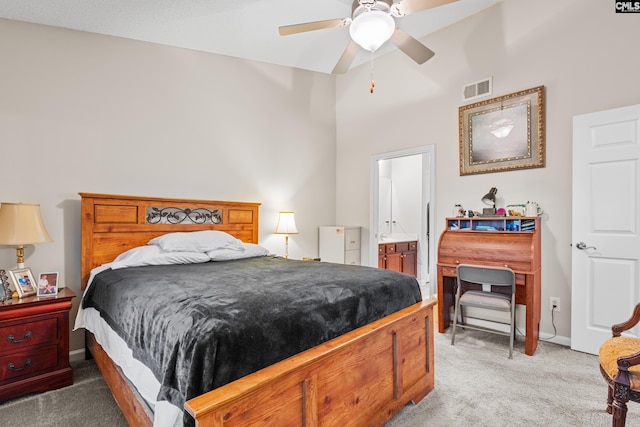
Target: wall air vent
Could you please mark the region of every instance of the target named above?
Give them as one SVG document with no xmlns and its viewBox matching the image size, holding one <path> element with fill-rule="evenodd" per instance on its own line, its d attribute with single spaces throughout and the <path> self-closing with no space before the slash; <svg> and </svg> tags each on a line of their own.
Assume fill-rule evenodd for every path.
<svg viewBox="0 0 640 427">
<path fill-rule="evenodd" d="M 463 101 L 468 101 L 477 98 L 486 96 L 491 95 L 492 91 L 492 78 L 491 77 L 463 86 Z"/>
</svg>

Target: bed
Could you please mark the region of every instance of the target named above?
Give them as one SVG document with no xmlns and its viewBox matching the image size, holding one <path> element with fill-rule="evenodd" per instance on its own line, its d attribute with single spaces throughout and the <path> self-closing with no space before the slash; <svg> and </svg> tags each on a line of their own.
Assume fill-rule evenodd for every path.
<svg viewBox="0 0 640 427">
<path fill-rule="evenodd" d="M 425 300 L 406 307 L 251 373 L 186 400 L 184 409 L 198 426 L 236 426 L 259 425 L 298 426 L 334 425 L 382 425 L 409 402 L 418 402 L 434 388 L 433 331 L 433 314 L 434 300 Z M 212 230 L 224 231 L 248 244 L 258 244 L 258 204 L 81 193 L 82 223 L 82 278 L 84 290 L 95 267 L 111 262 L 120 254 L 167 233 Z M 107 354 L 94 334 L 86 331 L 86 344 L 129 424 L 133 426 L 152 426 L 154 415 L 122 369 Z M 268 260 L 279 265 L 290 260 Z"/>
</svg>

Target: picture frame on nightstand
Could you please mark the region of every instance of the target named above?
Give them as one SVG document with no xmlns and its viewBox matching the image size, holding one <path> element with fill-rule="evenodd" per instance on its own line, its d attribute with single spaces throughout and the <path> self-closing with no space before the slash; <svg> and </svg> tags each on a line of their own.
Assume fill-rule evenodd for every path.
<svg viewBox="0 0 640 427">
<path fill-rule="evenodd" d="M 58 280 L 59 272 L 50 272 L 48 273 L 40 273 L 38 281 L 37 296 L 40 297 L 53 296 L 57 295 L 58 291 Z"/>
<path fill-rule="evenodd" d="M 20 268 L 18 269 L 9 270 L 9 275 L 14 286 L 18 294 L 19 298 L 22 298 L 28 296 L 37 294 L 36 283 L 33 274 L 29 268 Z"/>
<path fill-rule="evenodd" d="M 0 269 L 0 301 L 4 302 L 6 300 L 11 298 L 11 295 L 9 279 L 5 270 L 4 269 Z"/>
</svg>

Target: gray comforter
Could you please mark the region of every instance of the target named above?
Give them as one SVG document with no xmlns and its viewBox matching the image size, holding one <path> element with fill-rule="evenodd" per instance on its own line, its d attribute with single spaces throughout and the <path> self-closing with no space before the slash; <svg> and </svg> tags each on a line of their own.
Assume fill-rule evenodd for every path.
<svg viewBox="0 0 640 427">
<path fill-rule="evenodd" d="M 161 384 L 158 400 L 166 400 L 181 408 L 185 401 L 420 301 L 421 295 L 416 279 L 403 274 L 366 267 L 288 260 L 272 257 L 259 257 L 241 260 L 184 265 L 138 267 L 104 271 L 96 276 L 83 301 L 83 306 L 96 308 L 105 320 L 126 342 L 133 351 L 134 356 L 150 368 Z M 185 426 L 193 421 L 185 412 Z"/>
</svg>

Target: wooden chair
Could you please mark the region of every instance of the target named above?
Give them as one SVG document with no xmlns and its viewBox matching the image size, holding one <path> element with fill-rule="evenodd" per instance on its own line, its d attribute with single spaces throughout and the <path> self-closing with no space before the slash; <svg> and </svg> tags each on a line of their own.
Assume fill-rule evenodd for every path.
<svg viewBox="0 0 640 427">
<path fill-rule="evenodd" d="M 612 427 L 625 427 L 628 400 L 640 403 L 640 338 L 621 336 L 622 332 L 631 329 L 640 322 L 640 303 L 636 305 L 630 320 L 612 326 L 612 338 L 608 340 L 600 347 L 599 354 L 600 370 L 608 385 L 607 412 L 612 414 Z"/>
<path fill-rule="evenodd" d="M 456 328 L 460 327 L 494 333 L 496 334 L 510 336 L 509 358 L 512 359 L 515 331 L 515 276 L 512 269 L 459 264 L 457 268 L 457 288 L 456 292 L 451 344 L 454 345 L 455 341 Z M 464 307 L 476 307 L 488 310 L 494 310 L 509 313 L 509 332 L 471 325 L 465 322 Z"/>
</svg>

